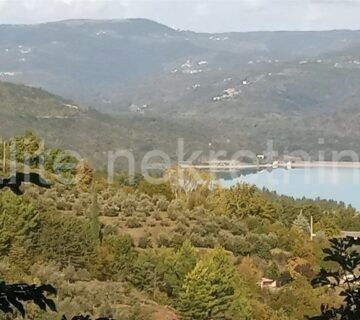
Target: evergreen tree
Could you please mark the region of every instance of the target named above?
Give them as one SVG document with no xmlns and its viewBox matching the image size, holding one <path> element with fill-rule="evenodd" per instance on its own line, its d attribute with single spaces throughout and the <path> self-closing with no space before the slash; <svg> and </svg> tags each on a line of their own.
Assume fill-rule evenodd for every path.
<svg viewBox="0 0 360 320">
<path fill-rule="evenodd" d="M 234 319 L 234 305 L 236 294 L 235 270 L 225 250 L 221 248 L 218 248 L 204 256 L 197 264 L 194 269 L 186 278 L 182 289 L 180 293 L 179 302 L 179 309 L 184 320 L 189 320 L 198 319 L 196 320 Z"/>
<path fill-rule="evenodd" d="M 37 165 L 40 161 L 40 157 L 43 156 L 42 144 L 40 139 L 34 135 L 32 131 L 26 131 L 24 135 L 15 137 L 10 143 L 10 147 L 12 160 L 15 160 L 21 163 L 26 163 L 30 165 Z"/>
<path fill-rule="evenodd" d="M 94 254 L 96 244 L 96 240 L 91 231 L 91 225 L 87 221 L 86 223 L 79 218 L 70 216 L 66 218 L 59 216 L 50 214 L 45 216 L 43 220 L 43 226 L 40 238 L 41 251 L 45 258 L 49 260 L 53 260 L 64 266 L 72 265 L 78 269 L 87 267 Z"/>
<path fill-rule="evenodd" d="M 310 235 L 311 231 L 310 225 L 308 221 L 304 216 L 302 212 L 300 212 L 300 213 L 296 219 L 295 220 L 293 224 L 295 226 L 301 229 L 305 234 Z"/>
<path fill-rule="evenodd" d="M 327 216 L 323 216 L 320 221 L 316 223 L 314 227 L 317 232 L 321 232 L 325 234 L 328 237 L 335 237 L 339 235 L 341 231 L 341 230 L 337 223 L 333 218 Z"/>
<path fill-rule="evenodd" d="M 7 255 L 15 242 L 18 246 L 22 246 L 29 250 L 35 250 L 38 242 L 37 240 L 41 226 L 41 219 L 38 214 L 33 205 L 9 192 L 3 192 L 0 196 L 0 252 L 2 256 Z"/>
<path fill-rule="evenodd" d="M 136 260 L 137 256 L 131 236 L 110 236 L 105 238 L 102 244 L 97 247 L 91 268 L 91 270 L 95 277 L 100 280 L 109 280 L 117 277 L 124 278 L 129 276 L 129 272 Z"/>
<path fill-rule="evenodd" d="M 193 270 L 197 263 L 198 259 L 197 255 L 189 240 L 188 240 L 183 243 L 181 248 L 177 251 L 175 255 L 170 257 L 166 262 L 167 267 L 168 267 L 164 275 L 164 281 L 168 288 L 167 293 L 172 297 L 177 298 L 179 294 L 185 279 L 188 274 Z"/>
<path fill-rule="evenodd" d="M 61 174 L 64 177 L 73 177 L 76 173 L 76 169 L 78 165 L 78 160 L 68 152 L 64 150 L 57 148 L 52 149 L 45 149 L 45 169 L 50 172 L 53 172 L 57 174 Z"/>
</svg>

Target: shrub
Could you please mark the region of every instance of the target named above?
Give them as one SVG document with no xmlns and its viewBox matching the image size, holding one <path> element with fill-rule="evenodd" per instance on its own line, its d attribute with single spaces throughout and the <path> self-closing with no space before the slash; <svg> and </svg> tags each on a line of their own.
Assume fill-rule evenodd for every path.
<svg viewBox="0 0 360 320">
<path fill-rule="evenodd" d="M 152 242 L 149 236 L 147 236 L 143 235 L 145 236 L 141 236 L 138 241 L 138 247 L 144 249 L 151 248 L 152 246 Z"/>
<path fill-rule="evenodd" d="M 217 235 L 220 230 L 220 227 L 214 221 L 208 220 L 209 221 L 205 221 L 203 225 L 203 229 L 207 236 L 208 235 Z"/>
<path fill-rule="evenodd" d="M 269 237 L 265 235 L 250 234 L 246 236 L 246 243 L 251 244 L 252 246 L 251 253 L 256 254 L 260 257 L 265 259 L 269 259 L 271 257 L 270 250 L 273 249 L 272 245 L 271 245 Z"/>
<path fill-rule="evenodd" d="M 154 184 L 150 183 L 145 180 L 143 180 L 142 182 L 141 180 L 139 187 L 139 191 L 140 191 L 148 195 L 152 196 L 160 194 L 165 196 L 167 200 L 171 201 L 174 197 L 170 186 L 169 183 L 158 184 Z"/>
<path fill-rule="evenodd" d="M 138 219 L 134 217 L 129 219 L 128 219 L 126 223 L 126 226 L 129 228 L 133 229 L 142 227 L 142 225 L 138 220 Z"/>
<path fill-rule="evenodd" d="M 254 231 L 255 230 L 260 226 L 263 224 L 261 222 L 257 217 L 253 216 L 248 216 L 245 221 L 247 226 L 250 231 Z"/>
<path fill-rule="evenodd" d="M 229 217 L 225 216 L 220 216 L 215 219 L 218 224 L 219 225 L 221 229 L 226 230 L 231 230 L 233 228 L 234 224 L 233 222 Z"/>
<path fill-rule="evenodd" d="M 160 225 L 164 227 L 169 227 L 171 225 L 169 221 L 164 220 L 162 221 L 161 221 Z"/>
<path fill-rule="evenodd" d="M 168 206 L 167 211 L 169 218 L 177 220 L 178 215 L 179 217 L 184 210 L 184 209 L 182 201 L 177 199 L 178 200 L 173 200 Z"/>
<path fill-rule="evenodd" d="M 218 244 L 227 250 L 233 252 L 233 239 L 234 237 L 230 234 L 227 233 L 221 230 L 218 236 Z"/>
<path fill-rule="evenodd" d="M 79 201 L 81 200 L 76 199 L 72 206 L 72 210 L 75 214 L 79 216 L 84 214 L 84 209 L 81 202 Z"/>
<path fill-rule="evenodd" d="M 148 199 L 142 199 L 138 204 L 136 208 L 136 211 L 146 214 L 146 216 L 150 216 L 150 214 L 153 210 L 154 208 L 152 202 Z"/>
<path fill-rule="evenodd" d="M 209 235 L 206 236 L 202 238 L 202 243 L 201 247 L 206 248 L 214 248 L 216 244 L 214 237 L 213 237 Z"/>
<path fill-rule="evenodd" d="M 195 247 L 202 247 L 203 243 L 202 237 L 200 235 L 196 234 L 191 234 L 190 238 L 191 244 Z"/>
<path fill-rule="evenodd" d="M 59 210 L 65 211 L 66 210 L 71 210 L 72 208 L 72 207 L 65 199 L 61 198 L 59 198 L 56 202 L 56 208 Z M 82 205 L 82 210 L 84 213 L 84 208 Z"/>
<path fill-rule="evenodd" d="M 233 255 L 240 256 L 245 256 L 250 254 L 252 249 L 252 248 L 249 242 L 245 240 L 245 238 L 241 236 L 235 236 L 234 238 L 233 236 L 232 246 L 229 250 L 235 254 Z"/>
<path fill-rule="evenodd" d="M 248 230 L 245 224 L 240 221 L 232 220 L 231 219 L 232 226 L 230 227 L 230 231 L 234 236 L 238 236 L 245 235 L 248 233 Z"/>
<path fill-rule="evenodd" d="M 185 235 L 186 234 L 188 229 L 183 223 L 179 222 L 176 225 L 176 227 L 174 229 L 175 232 L 181 234 L 181 235 Z"/>
<path fill-rule="evenodd" d="M 171 247 L 178 248 L 180 248 L 183 244 L 186 239 L 183 235 L 178 233 L 174 233 L 171 239 Z"/>
<path fill-rule="evenodd" d="M 154 217 L 156 221 L 161 221 L 163 219 L 161 213 L 157 211 L 153 213 L 153 217 Z"/>
<path fill-rule="evenodd" d="M 150 227 L 154 227 L 157 226 L 157 221 L 153 219 L 150 219 L 148 222 L 148 226 Z"/>
<path fill-rule="evenodd" d="M 135 196 L 133 195 L 129 196 L 129 197 L 122 201 L 121 206 L 121 211 L 128 217 L 133 215 L 136 210 L 137 204 L 137 200 Z"/>
<path fill-rule="evenodd" d="M 168 235 L 164 234 L 160 234 L 157 240 L 157 245 L 160 247 L 167 247 L 167 248 L 171 247 L 171 241 Z"/>
<path fill-rule="evenodd" d="M 187 227 L 187 229 L 190 225 L 190 222 L 188 220 L 185 216 L 182 215 L 177 218 L 178 223 L 180 223 Z"/>
<path fill-rule="evenodd" d="M 170 220 L 172 221 L 176 221 L 179 215 L 179 213 L 175 211 L 170 210 L 170 211 L 167 212 L 167 214 Z"/>
<path fill-rule="evenodd" d="M 169 200 L 168 202 L 165 198 L 161 198 L 157 201 L 156 205 L 156 209 L 160 211 L 165 212 L 168 210 L 169 204 Z"/>
<path fill-rule="evenodd" d="M 201 226 L 200 225 L 196 225 L 192 227 L 190 231 L 191 233 L 196 234 L 202 237 L 206 235 L 207 234 L 205 229 Z"/>
<path fill-rule="evenodd" d="M 104 216 L 111 217 L 115 217 L 119 216 L 120 212 L 119 208 L 113 205 L 106 203 L 103 208 L 103 212 Z"/>
</svg>

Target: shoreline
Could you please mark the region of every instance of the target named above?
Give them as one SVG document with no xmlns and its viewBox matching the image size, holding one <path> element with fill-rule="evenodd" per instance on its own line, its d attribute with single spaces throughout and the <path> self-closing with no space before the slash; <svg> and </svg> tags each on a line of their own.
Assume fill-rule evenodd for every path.
<svg viewBox="0 0 360 320">
<path fill-rule="evenodd" d="M 199 169 L 230 170 L 235 170 L 258 169 L 273 169 L 282 168 L 291 169 L 295 169 L 304 168 L 302 169 L 311 168 L 323 168 L 346 169 L 360 169 L 360 162 L 347 162 L 325 161 L 297 161 L 295 162 L 280 163 L 266 164 L 251 164 L 241 163 L 232 165 L 218 164 L 202 164 L 198 165 L 186 164 L 179 164 L 180 167 L 185 169 L 188 168 Z"/>
</svg>

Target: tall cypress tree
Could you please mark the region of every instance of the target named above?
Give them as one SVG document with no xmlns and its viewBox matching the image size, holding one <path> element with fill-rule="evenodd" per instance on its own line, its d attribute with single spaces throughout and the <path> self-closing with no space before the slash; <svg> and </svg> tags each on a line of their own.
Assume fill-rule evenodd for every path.
<svg viewBox="0 0 360 320">
<path fill-rule="evenodd" d="M 100 212 L 100 208 L 98 202 L 97 192 L 96 192 L 95 188 L 93 188 L 92 195 L 92 204 L 89 209 L 89 219 L 90 219 L 92 235 L 96 241 L 102 242 L 102 238 L 101 225 L 99 218 Z"/>
</svg>

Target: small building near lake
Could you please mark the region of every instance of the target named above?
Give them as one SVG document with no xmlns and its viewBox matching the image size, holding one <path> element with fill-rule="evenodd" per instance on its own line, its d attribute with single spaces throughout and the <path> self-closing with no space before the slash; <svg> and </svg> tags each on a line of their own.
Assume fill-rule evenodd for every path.
<svg viewBox="0 0 360 320">
<path fill-rule="evenodd" d="M 276 289 L 277 287 L 277 281 L 275 280 L 270 279 L 266 278 L 262 278 L 258 283 L 261 289 Z"/>
</svg>

